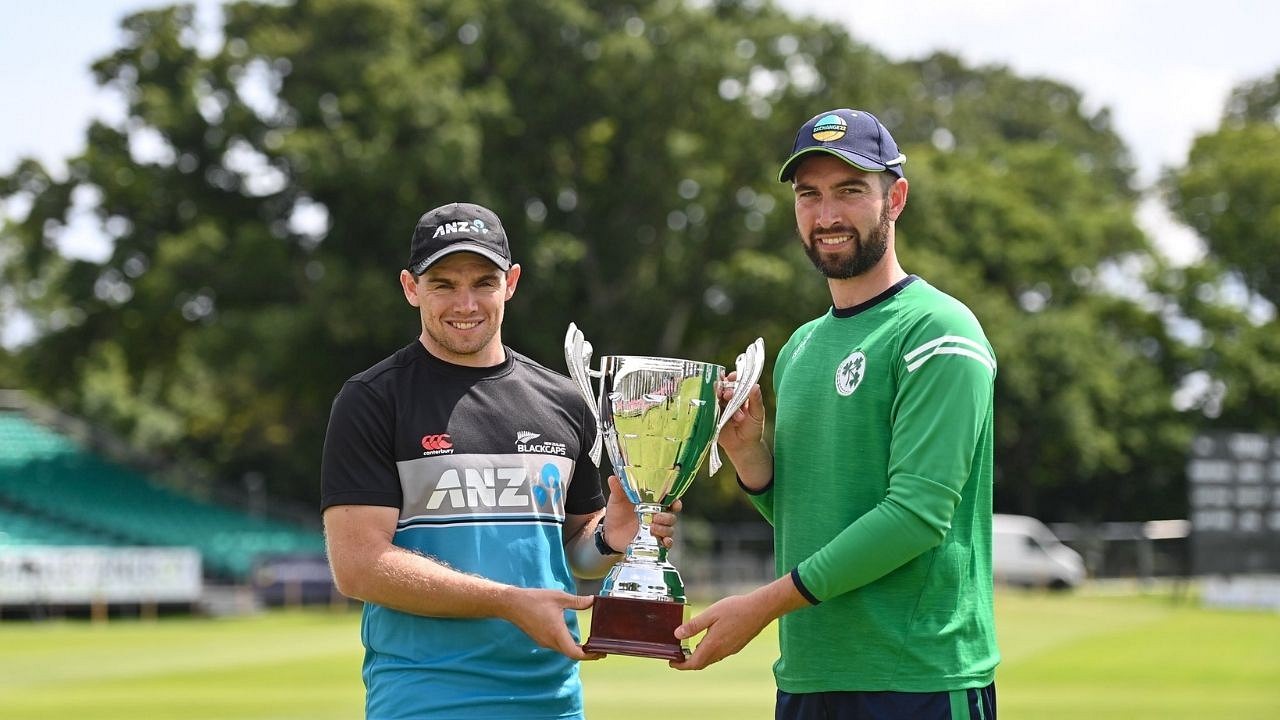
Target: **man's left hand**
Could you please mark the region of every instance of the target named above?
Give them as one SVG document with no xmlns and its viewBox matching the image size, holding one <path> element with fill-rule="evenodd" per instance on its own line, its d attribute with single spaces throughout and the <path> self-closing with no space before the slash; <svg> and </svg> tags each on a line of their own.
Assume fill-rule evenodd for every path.
<svg viewBox="0 0 1280 720">
<path fill-rule="evenodd" d="M 680 670 L 697 670 L 702 669 L 740 651 L 774 619 L 768 611 L 760 607 L 760 603 L 752 601 L 750 595 L 734 595 L 720 600 L 676 629 L 675 634 L 678 639 L 685 640 L 706 629 L 706 634 L 698 644 L 691 655 L 682 661 L 669 662 L 670 667 Z"/>
<path fill-rule="evenodd" d="M 705 630 L 706 634 L 698 644 L 691 656 L 682 661 L 673 661 L 668 664 L 677 670 L 696 670 L 704 668 L 738 652 L 775 619 L 791 611 L 809 606 L 809 601 L 797 589 L 789 573 L 771 583 L 744 595 L 729 596 L 713 604 L 704 611 L 677 628 L 674 633 L 677 639 L 686 640 Z"/>
</svg>

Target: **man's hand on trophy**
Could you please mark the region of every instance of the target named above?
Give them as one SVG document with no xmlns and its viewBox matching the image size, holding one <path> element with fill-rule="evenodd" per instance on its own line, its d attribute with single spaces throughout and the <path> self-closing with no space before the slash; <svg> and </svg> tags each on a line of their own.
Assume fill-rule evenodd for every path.
<svg viewBox="0 0 1280 720">
<path fill-rule="evenodd" d="M 790 573 L 769 584 L 758 588 L 747 594 L 729 596 L 715 603 L 674 630 L 675 638 L 681 641 L 687 640 L 706 630 L 705 634 L 687 660 L 669 662 L 672 668 L 680 670 L 696 670 L 704 668 L 738 652 L 774 620 L 791 611 L 809 605 L 808 601 L 796 588 Z"/>
<path fill-rule="evenodd" d="M 752 492 L 762 491 L 773 479 L 772 454 L 764 440 L 764 428 L 766 420 L 766 412 L 759 384 L 753 384 L 744 403 L 727 420 L 718 434 L 717 442 L 725 450 L 737 473 L 740 484 Z M 720 398 L 722 403 L 728 402 L 733 396 L 733 390 L 728 387 L 721 387 Z M 737 382 L 737 371 L 726 374 L 726 381 Z"/>
<path fill-rule="evenodd" d="M 672 661 L 670 665 L 677 670 L 700 670 L 739 651 L 773 621 L 794 610 L 809 606 L 809 601 L 800 593 L 789 573 L 746 594 L 732 594 L 704 610 L 676 629 L 676 639 L 684 641 L 703 631 L 708 630 L 692 653 L 685 661 Z"/>
<path fill-rule="evenodd" d="M 608 479 L 610 493 L 606 509 L 604 538 L 609 547 L 622 553 L 635 537 L 639 529 L 639 520 L 635 512 L 635 507 L 627 497 L 620 480 L 616 475 L 610 475 Z M 651 533 L 663 547 L 670 548 L 674 545 L 675 526 L 677 521 L 677 514 L 682 508 L 682 502 L 678 500 L 666 511 L 654 514 L 650 524 Z"/>
<path fill-rule="evenodd" d="M 751 389 L 746 401 L 729 419 L 719 434 L 718 443 L 729 453 L 731 460 L 744 451 L 750 452 L 754 447 L 762 445 L 766 414 L 760 386 L 756 383 Z M 733 371 L 725 375 L 726 384 L 720 388 L 719 396 L 722 406 L 732 398 L 734 392 L 730 383 L 736 382 L 737 372 Z"/>
<path fill-rule="evenodd" d="M 675 631 L 676 639 L 687 640 L 705 630 L 705 634 L 690 656 L 686 660 L 669 662 L 670 667 L 679 670 L 700 670 L 740 651 L 772 621 L 773 617 L 748 595 L 734 595 L 722 599 L 680 626 Z"/>
<path fill-rule="evenodd" d="M 507 610 L 502 616 L 518 627 L 540 646 L 557 651 L 573 660 L 594 660 L 602 658 L 603 654 L 586 652 L 576 642 L 565 621 L 565 610 L 581 611 L 590 608 L 595 596 L 581 596 L 553 589 L 513 588 Z"/>
</svg>

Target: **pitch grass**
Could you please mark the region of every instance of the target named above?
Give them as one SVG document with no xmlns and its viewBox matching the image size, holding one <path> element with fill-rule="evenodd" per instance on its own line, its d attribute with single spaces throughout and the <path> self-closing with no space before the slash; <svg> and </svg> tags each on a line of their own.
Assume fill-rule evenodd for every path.
<svg viewBox="0 0 1280 720">
<path fill-rule="evenodd" d="M 361 718 L 362 709 L 358 613 L 314 610 L 271 613 L 236 619 L 165 619 L 158 621 L 0 623 L 0 717 L 9 720 L 40 718 L 234 720 Z M 997 595 L 997 622 L 1004 659 L 997 676 L 1000 711 L 1004 718 L 1177 719 L 1280 717 L 1280 613 L 1210 610 L 1167 596 L 1052 595 L 1006 592 Z M 769 666 L 776 654 L 775 631 L 771 628 L 739 654 L 701 673 L 678 673 L 657 660 L 614 657 L 584 665 L 588 716 L 595 720 L 623 720 L 660 717 L 745 720 L 771 717 L 774 690 Z"/>
</svg>

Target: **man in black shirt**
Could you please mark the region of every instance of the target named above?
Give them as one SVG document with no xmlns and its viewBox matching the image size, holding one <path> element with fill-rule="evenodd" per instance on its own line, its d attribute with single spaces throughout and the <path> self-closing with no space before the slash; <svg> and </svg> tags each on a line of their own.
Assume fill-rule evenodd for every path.
<svg viewBox="0 0 1280 720">
<path fill-rule="evenodd" d="M 367 716 L 371 718 L 582 717 L 582 701 L 576 661 L 596 658 L 578 647 L 575 611 L 590 607 L 593 598 L 575 595 L 573 577 L 602 577 L 637 531 L 636 514 L 613 476 L 607 505 L 589 452 L 597 432 L 590 410 L 567 378 L 504 346 L 500 337 L 505 305 L 515 292 L 522 268 L 512 263 L 506 234 L 496 214 L 478 205 L 454 202 L 424 214 L 414 230 L 408 267 L 399 274 L 405 298 L 420 314 L 422 333 L 411 344 L 346 382 L 334 401 L 322 460 L 322 501 L 330 562 L 340 591 L 366 601 L 362 625 Z M 653 533 L 670 546 L 675 515 L 663 512 L 654 519 Z"/>
</svg>

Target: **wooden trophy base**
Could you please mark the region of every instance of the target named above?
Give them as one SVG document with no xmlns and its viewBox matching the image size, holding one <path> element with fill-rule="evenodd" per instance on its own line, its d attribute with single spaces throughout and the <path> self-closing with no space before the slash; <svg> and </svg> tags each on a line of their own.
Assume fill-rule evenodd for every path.
<svg viewBox="0 0 1280 720">
<path fill-rule="evenodd" d="M 583 648 L 587 652 L 657 658 L 679 661 L 685 660 L 689 652 L 674 635 L 674 631 L 683 621 L 684 603 L 644 600 L 624 597 L 596 596 L 593 603 L 590 636 Z"/>
</svg>

